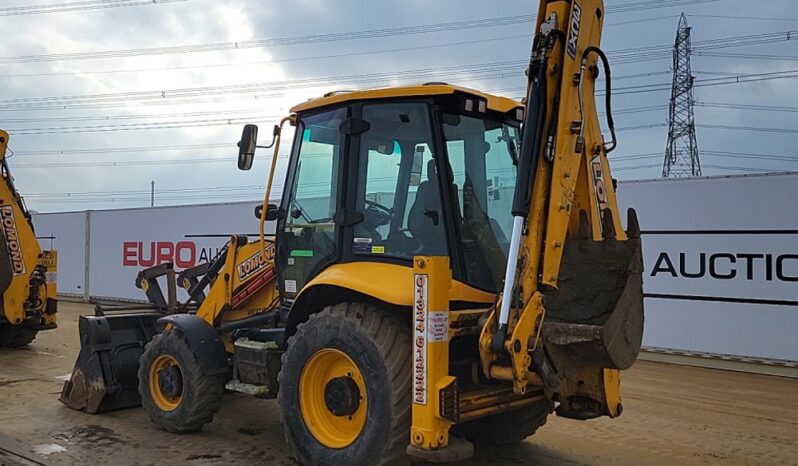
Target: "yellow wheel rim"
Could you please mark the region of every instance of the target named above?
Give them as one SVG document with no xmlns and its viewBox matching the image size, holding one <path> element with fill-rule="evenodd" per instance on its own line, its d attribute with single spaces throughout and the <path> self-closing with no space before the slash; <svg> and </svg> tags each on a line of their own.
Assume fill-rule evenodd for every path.
<svg viewBox="0 0 798 466">
<path fill-rule="evenodd" d="M 182 389 L 182 371 L 176 359 L 172 355 L 164 354 L 158 356 L 151 365 L 149 375 L 149 386 L 151 397 L 157 407 L 163 411 L 174 411 L 179 405 L 182 399 L 183 390 Z M 173 370 L 176 369 L 181 379 L 181 385 L 176 395 L 170 396 L 164 393 L 161 383 L 161 373 L 165 370 Z"/>
<path fill-rule="evenodd" d="M 337 449 L 344 448 L 355 442 L 365 426 L 367 409 L 366 386 L 361 372 L 351 358 L 338 349 L 327 348 L 318 351 L 312 355 L 303 368 L 299 383 L 299 395 L 300 409 L 303 420 L 313 436 L 324 446 Z M 354 394 L 357 400 L 354 405 L 349 405 L 345 415 L 336 415 L 331 408 L 325 396 L 332 384 L 343 384 L 358 389 L 347 392 Z"/>
</svg>

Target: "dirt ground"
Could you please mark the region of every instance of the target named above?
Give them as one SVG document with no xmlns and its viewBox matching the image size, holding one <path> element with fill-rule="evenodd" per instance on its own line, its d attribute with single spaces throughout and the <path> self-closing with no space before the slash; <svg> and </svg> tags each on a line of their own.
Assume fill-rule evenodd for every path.
<svg viewBox="0 0 798 466">
<path fill-rule="evenodd" d="M 479 449 L 470 464 L 485 465 L 492 464 L 556 465 L 571 464 L 641 465 L 654 464 L 798 464 L 798 380 L 641 361 L 623 375 L 624 412 L 622 418 L 582 422 L 554 417 L 532 438 L 511 448 Z M 143 465 L 296 464 L 284 439 L 276 403 L 235 394 L 227 396 L 220 414 L 201 434 L 175 435 L 159 431 L 140 408 L 93 416 L 70 410 L 57 401 L 64 379 L 70 373 L 78 351 L 77 315 L 92 312 L 88 305 L 61 302 L 59 310 L 60 326 L 56 331 L 43 332 L 27 350 L 0 350 L 0 433 L 29 447 L 43 463 L 58 465 L 117 464 Z M 0 466 L 40 463 L 11 459 L 0 434 Z"/>
</svg>

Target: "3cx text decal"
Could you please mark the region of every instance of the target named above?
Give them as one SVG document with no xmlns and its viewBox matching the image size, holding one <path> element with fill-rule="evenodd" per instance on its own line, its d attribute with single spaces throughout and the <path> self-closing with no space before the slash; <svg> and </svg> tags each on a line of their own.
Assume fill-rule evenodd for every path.
<svg viewBox="0 0 798 466">
<path fill-rule="evenodd" d="M 26 271 L 22 252 L 12 206 L 8 205 L 0 206 L 0 218 L 6 239 L 6 244 L 11 262 L 12 272 L 14 276 L 24 274 Z"/>
<path fill-rule="evenodd" d="M 577 50 L 580 31 L 581 15 L 581 8 L 578 2 L 573 2 L 573 10 L 571 19 L 570 32 L 567 47 L 568 54 L 572 59 L 576 59 Z"/>
</svg>

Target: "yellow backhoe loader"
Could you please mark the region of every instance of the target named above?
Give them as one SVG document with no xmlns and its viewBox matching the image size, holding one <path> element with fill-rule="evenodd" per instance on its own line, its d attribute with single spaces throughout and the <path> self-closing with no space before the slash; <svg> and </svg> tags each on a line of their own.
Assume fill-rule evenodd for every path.
<svg viewBox="0 0 798 466">
<path fill-rule="evenodd" d="M 298 105 L 273 129 L 272 158 L 265 199 L 255 212 L 261 224 L 258 241 L 236 236 L 212 263 L 177 273 L 169 263 L 140 272 L 136 282 L 152 302 L 152 311 L 102 310 L 80 321 L 82 348 L 72 379 L 65 384 L 61 401 L 92 413 L 142 403 L 154 423 L 170 432 L 194 432 L 213 419 L 225 389 L 278 400 L 287 437 L 297 458 L 305 464 L 383 464 L 406 461 L 410 455 L 433 462 L 469 458 L 475 443 L 513 444 L 536 432 L 551 413 L 579 420 L 622 414 L 619 371 L 630 367 L 639 353 L 643 331 L 642 258 L 636 214 L 627 212 L 628 230 L 623 230 L 607 156 L 616 146 L 610 109 L 610 66 L 599 46 L 605 10 L 601 0 L 542 1 L 538 13 L 525 103 L 443 83 L 329 94 Z M 287 124 L 296 128 L 285 185 L 279 206 L 269 202 L 282 129 Z M 239 146 L 239 169 L 250 169 L 257 144 L 257 126 L 246 125 Z M 603 140 L 594 97 L 596 80 L 604 75 L 610 142 Z M 264 223 L 276 220 L 276 237 L 264 236 Z M 184 287 L 189 299 L 178 302 L 176 286 Z"/>
<path fill-rule="evenodd" d="M 14 184 L 6 159 L 9 137 L 7 132 L 0 130 L 0 174 L 2 178 L 0 185 L 0 220 L 2 224 L 0 231 L 0 290 L 2 294 L 0 301 L 0 347 L 19 347 L 27 345 L 35 339 L 38 331 L 56 328 L 56 277 L 57 255 L 55 251 L 46 251 L 42 250 L 34 232 L 31 216 Z"/>
</svg>

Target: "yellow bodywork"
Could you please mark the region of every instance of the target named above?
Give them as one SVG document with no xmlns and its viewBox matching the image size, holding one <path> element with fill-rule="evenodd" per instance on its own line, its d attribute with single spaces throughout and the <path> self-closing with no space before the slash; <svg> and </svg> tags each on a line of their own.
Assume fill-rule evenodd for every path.
<svg viewBox="0 0 798 466">
<path fill-rule="evenodd" d="M 511 301 L 506 339 L 497 339 L 499 304 L 510 297 L 482 291 L 453 278 L 449 257 L 414 257 L 412 267 L 388 261 L 347 259 L 331 261 L 299 290 L 286 289 L 291 309 L 283 330 L 286 339 L 292 336 L 293 328 L 313 313 L 351 298 L 386 304 L 385 308 L 407 310 L 412 328 L 412 416 L 408 451 L 417 456 L 448 449 L 450 427 L 490 415 L 513 414 L 512 410 L 543 402 L 547 408 L 559 401 L 558 414 L 583 419 L 601 416 L 617 417 L 622 412 L 619 370 L 605 367 L 627 368 L 606 352 L 610 361 L 589 358 L 606 349 L 592 344 L 613 345 L 616 335 L 604 322 L 549 322 L 557 307 L 550 302 L 565 294 L 568 254 L 580 249 L 579 244 L 566 252 L 565 245 L 583 241 L 608 247 L 607 257 L 622 255 L 611 247 L 629 240 L 623 230 L 594 98 L 598 67 L 597 53 L 605 16 L 603 0 L 541 0 L 536 29 L 540 37 L 559 37 L 546 52 L 545 68 L 546 92 L 543 133 L 549 138 L 528 173 L 534 173 L 528 215 L 524 216 L 515 279 L 517 298 Z M 456 86 L 432 84 L 329 94 L 295 106 L 276 128 L 270 173 L 260 216 L 260 239 L 249 244 L 244 237 L 231 237 L 225 262 L 196 314 L 215 328 L 280 309 L 281 300 L 274 240 L 265 237 L 265 226 L 283 125 L 296 125 L 306 112 L 350 102 L 464 94 L 484 102 L 487 109 L 507 116 L 524 107 L 516 101 Z M 361 394 L 366 392 L 360 368 L 341 350 L 326 347 L 309 358 L 299 383 L 300 399 L 299 413 L 315 438 L 328 449 L 340 449 L 352 445 L 368 423 L 365 398 L 353 416 L 336 416 L 325 406 L 323 388 L 332 379 L 351 373 Z M 334 231 L 334 217 L 306 226 Z M 455 354 L 471 351 L 466 363 L 450 363 L 450 349 Z M 236 350 L 227 332 L 221 335 L 228 353 Z M 566 353 L 576 346 L 577 356 Z M 630 275 L 640 272 L 629 265 Z M 601 335 L 591 341 L 589 332 Z M 586 277 L 577 273 L 576 282 Z M 627 302 L 617 306 L 635 307 Z"/>
<path fill-rule="evenodd" d="M 416 97 L 453 94 L 457 91 L 484 99 L 489 110 L 505 113 L 522 107 L 519 102 L 508 98 L 484 93 L 473 89 L 445 84 L 435 84 L 393 87 L 347 92 L 330 93 L 320 98 L 313 99 L 295 106 L 290 111 L 294 113 L 302 112 L 331 105 L 358 100 L 381 100 L 405 97 Z"/>
<path fill-rule="evenodd" d="M 56 251 L 43 251 L 37 240 L 21 197 L 14 187 L 13 179 L 8 170 L 6 155 L 9 138 L 8 132 L 0 130 L 0 161 L 3 179 L 0 183 L 0 220 L 2 220 L 2 240 L 0 258 L 0 279 L 5 287 L 2 293 L 3 308 L 0 312 L 0 324 L 6 322 L 11 325 L 18 325 L 28 321 L 38 328 L 54 328 L 56 323 L 55 309 L 57 256 Z M 35 301 L 30 299 L 32 290 L 36 297 Z M 39 289 L 31 290 L 31 286 Z"/>
<path fill-rule="evenodd" d="M 455 383 L 456 379 L 449 375 L 449 311 L 451 272 L 448 257 L 416 257 L 414 261 L 413 276 L 413 289 L 412 324 L 413 328 L 412 351 L 413 366 L 412 385 L 412 424 L 410 436 L 410 447 L 427 450 L 448 447 L 449 439 L 449 429 L 454 422 L 441 416 L 443 397 L 439 396 L 443 389 Z"/>
<path fill-rule="evenodd" d="M 578 32 L 575 57 L 571 58 L 565 49 L 568 45 L 567 41 L 558 40 L 549 55 L 547 79 L 549 89 L 560 88 L 554 158 L 550 161 L 541 155 L 535 171 L 535 181 L 526 231 L 521 240 L 521 249 L 526 255 L 517 274 L 523 306 L 511 315 L 509 326 L 511 337 L 505 342 L 505 349 L 512 359 L 510 370 L 497 362 L 498 355 L 491 351 L 490 345 L 497 326 L 497 313 L 492 313 L 483 329 L 480 346 L 483 369 L 493 378 L 512 380 L 516 393 L 524 393 L 527 386 L 538 377 L 528 369 L 531 363 L 528 351 L 513 351 L 511 346 L 518 345 L 535 350 L 540 343 L 539 336 L 546 312 L 539 284 L 557 289 L 564 248 L 567 239 L 576 237 L 580 222 L 580 213 L 586 212 L 592 240 L 602 241 L 602 215 L 610 211 L 617 241 L 627 240 L 621 222 L 594 99 L 596 75 L 582 72 L 581 91 L 579 79 L 582 53 L 588 48 L 600 46 L 605 7 L 601 0 L 580 0 L 575 2 L 561 1 L 542 1 L 536 30 L 548 19 L 556 18 L 556 28 L 569 38 L 575 20 Z M 619 370 L 583 367 L 568 379 L 604 402 L 606 412 L 613 417 L 620 413 Z M 572 124 L 584 121 L 583 148 L 577 147 L 580 133 Z M 598 65 L 594 54 L 588 56 L 586 63 L 588 70 Z M 573 386 L 566 381 L 560 394 L 566 398 Z M 547 106 L 554 109 L 554 93 L 549 91 Z M 579 92 L 584 96 L 580 105 Z M 581 10 L 574 13 L 575 6 Z"/>
<path fill-rule="evenodd" d="M 216 327 L 225 322 L 237 321 L 275 308 L 278 304 L 279 292 L 276 287 L 276 273 L 274 265 L 274 241 L 257 242 L 242 244 L 245 240 L 241 237 L 232 237 L 223 270 L 211 287 L 209 293 L 197 312 L 197 316 Z M 229 335 L 222 335 L 228 352 L 232 352 L 233 348 Z"/>
<path fill-rule="evenodd" d="M 315 286 L 322 285 L 329 285 L 336 286 L 377 298 L 387 303 L 408 307 L 413 306 L 413 296 L 407 292 L 413 281 L 414 274 L 413 270 L 405 266 L 385 263 L 371 262 L 360 262 L 356 263 L 336 264 L 327 268 L 310 281 L 301 291 L 300 295 Z M 496 295 L 476 289 L 456 280 L 450 280 L 449 300 L 476 304 L 480 303 L 488 306 L 494 302 Z M 403 286 L 385 286 L 385 284 L 406 284 Z"/>
</svg>

